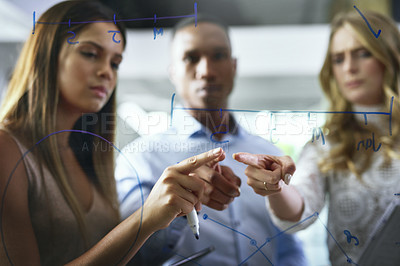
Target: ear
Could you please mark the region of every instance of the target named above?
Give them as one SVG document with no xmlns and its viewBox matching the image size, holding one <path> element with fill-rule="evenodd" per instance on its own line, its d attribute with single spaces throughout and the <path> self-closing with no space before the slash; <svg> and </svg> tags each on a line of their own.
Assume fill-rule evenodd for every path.
<svg viewBox="0 0 400 266">
<path fill-rule="evenodd" d="M 237 58 L 236 57 L 232 57 L 232 65 L 234 76 L 236 76 L 237 66 Z"/>
</svg>

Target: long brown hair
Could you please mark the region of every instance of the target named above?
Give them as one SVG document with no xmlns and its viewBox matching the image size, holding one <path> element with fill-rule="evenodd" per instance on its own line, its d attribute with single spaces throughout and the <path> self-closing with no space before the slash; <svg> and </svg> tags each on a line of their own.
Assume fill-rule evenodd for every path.
<svg viewBox="0 0 400 266">
<path fill-rule="evenodd" d="M 320 82 L 323 90 L 328 99 L 330 106 L 330 111 L 353 111 L 352 104 L 343 97 L 337 85 L 333 74 L 331 54 L 332 39 L 334 35 L 340 28 L 344 27 L 348 28 L 355 33 L 361 44 L 378 60 L 384 65 L 384 78 L 383 91 L 384 95 L 383 108 L 382 112 L 390 112 L 391 97 L 395 97 L 398 102 L 400 65 L 400 34 L 395 23 L 389 18 L 376 12 L 365 12 L 364 15 L 370 24 L 380 28 L 381 33 L 378 39 L 371 32 L 363 18 L 356 12 L 338 14 L 331 23 L 331 31 L 329 40 L 329 44 L 324 63 L 319 76 Z M 349 170 L 359 177 L 368 167 L 372 155 L 372 151 L 360 153 L 356 153 L 356 145 L 359 140 L 366 136 L 371 136 L 371 129 L 365 129 L 357 122 L 354 115 L 331 114 L 324 127 L 324 132 L 329 132 L 327 137 L 330 141 L 332 145 L 329 155 L 320 162 L 319 166 L 322 172 L 325 172 L 336 169 L 341 170 Z M 376 139 L 382 143 L 382 149 L 387 163 L 394 157 L 398 157 L 393 149 L 398 136 L 400 124 L 400 116 L 398 108 L 393 108 L 392 123 L 392 136 L 387 136 L 379 134 L 379 130 L 375 130 Z M 363 158 L 360 162 L 358 169 L 354 163 L 355 157 Z"/>
<path fill-rule="evenodd" d="M 59 93 L 57 81 L 58 65 L 58 58 L 62 45 L 67 41 L 67 37 L 71 37 L 70 30 L 77 34 L 90 24 L 84 23 L 76 24 L 67 22 L 102 21 L 112 21 L 114 13 L 109 9 L 97 1 L 66 1 L 55 5 L 46 11 L 37 21 L 44 22 L 51 22 L 55 24 L 37 24 L 34 32 L 28 39 L 24 45 L 8 86 L 8 90 L 0 110 L 0 120 L 4 127 L 22 138 L 26 145 L 33 146 L 36 142 L 45 138 L 56 131 L 56 113 L 59 100 Z M 114 175 L 114 159 L 113 149 L 99 150 L 93 148 L 94 144 L 104 141 L 87 134 L 71 134 L 69 145 L 86 143 L 89 153 L 85 155 L 90 165 L 83 168 L 97 188 L 109 202 L 115 211 L 115 221 L 118 222 L 119 217 L 117 196 Z M 76 218 L 83 237 L 86 242 L 86 229 L 84 220 L 83 211 L 68 181 L 66 170 L 62 162 L 56 138 L 50 137 L 43 141 L 35 151 L 41 166 L 49 169 Z M 115 90 L 106 105 L 95 115 L 101 117 L 106 114 L 109 120 L 97 119 L 97 123 L 89 128 L 80 119 L 76 124 L 74 129 L 80 129 L 89 130 L 93 133 L 109 141 L 114 142 L 115 132 L 116 92 Z M 116 24 L 122 36 L 124 47 L 126 43 L 125 30 L 123 25 L 117 22 Z M 78 149 L 74 149 L 75 154 L 79 156 Z"/>
</svg>

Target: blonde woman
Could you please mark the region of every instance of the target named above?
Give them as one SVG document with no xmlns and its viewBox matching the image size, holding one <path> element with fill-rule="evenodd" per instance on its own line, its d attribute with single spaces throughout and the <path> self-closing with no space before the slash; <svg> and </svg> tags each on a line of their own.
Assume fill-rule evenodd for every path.
<svg viewBox="0 0 400 266">
<path fill-rule="evenodd" d="M 311 224 L 315 219 L 306 219 L 322 209 L 329 196 L 329 206 L 328 229 L 332 236 L 328 235 L 328 246 L 332 265 L 347 265 L 358 261 L 371 231 L 376 225 L 388 205 L 400 190 L 399 132 L 400 122 L 400 114 L 398 110 L 399 73 L 400 35 L 396 25 L 387 17 L 374 13 L 363 14 L 376 31 L 382 29 L 379 38 L 375 37 L 362 17 L 356 11 L 346 14 L 340 14 L 333 20 L 327 55 L 320 74 L 321 85 L 330 103 L 330 110 L 339 113 L 329 114 L 323 130 L 327 141 L 325 145 L 320 142 L 308 143 L 303 150 L 296 165 L 289 157 L 278 157 L 240 153 L 234 155 L 236 160 L 249 165 L 246 171 L 248 182 L 255 192 L 263 196 L 268 196 L 267 204 L 274 214 L 274 221 L 283 229 L 295 225 L 294 230 L 300 230 Z M 363 112 L 392 112 L 392 116 L 370 114 L 365 117 Z M 287 186 L 293 173 L 292 183 Z M 392 96 L 395 102 L 392 107 Z"/>
<path fill-rule="evenodd" d="M 116 265 L 128 262 L 148 237 L 155 231 L 167 227 L 174 218 L 191 212 L 195 206 L 199 210 L 205 184 L 197 175 L 189 174 L 203 164 L 212 164 L 225 157 L 221 148 L 193 157 L 166 169 L 141 209 L 119 224 L 119 214 L 113 170 L 114 164 L 112 142 L 114 138 L 116 85 L 118 68 L 126 42 L 124 27 L 119 23 L 105 23 L 113 19 L 113 12 L 96 1 L 68 1 L 57 4 L 45 12 L 38 21 L 50 24 L 37 24 L 34 32 L 24 46 L 11 79 L 0 113 L 0 212 L 0 260 L 2 265 L 56 265 L 67 264 Z M 109 149 L 97 149 L 99 143 L 109 145 Z M 73 23 L 86 21 L 93 23 Z"/>
</svg>

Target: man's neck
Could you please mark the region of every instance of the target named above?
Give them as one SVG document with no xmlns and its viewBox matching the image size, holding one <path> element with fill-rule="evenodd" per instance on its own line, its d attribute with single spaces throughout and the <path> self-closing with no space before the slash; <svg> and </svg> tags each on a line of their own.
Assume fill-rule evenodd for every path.
<svg viewBox="0 0 400 266">
<path fill-rule="evenodd" d="M 203 111 L 193 110 L 189 112 L 194 118 L 207 128 L 213 133 L 218 133 L 214 135 L 213 134 L 213 138 L 220 140 L 222 139 L 223 135 L 229 132 L 232 133 L 235 127 L 235 123 L 229 112 L 223 111 Z"/>
</svg>

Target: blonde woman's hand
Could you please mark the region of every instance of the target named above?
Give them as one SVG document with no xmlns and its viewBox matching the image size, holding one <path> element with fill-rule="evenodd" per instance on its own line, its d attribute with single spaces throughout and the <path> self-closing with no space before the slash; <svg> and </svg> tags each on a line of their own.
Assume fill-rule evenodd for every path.
<svg viewBox="0 0 400 266">
<path fill-rule="evenodd" d="M 245 171 L 246 176 L 248 177 L 247 182 L 249 186 L 251 186 L 256 193 L 263 196 L 268 196 L 280 192 L 282 189 L 283 183 L 289 184 L 290 180 L 296 169 L 294 162 L 289 156 L 275 156 L 260 154 L 253 154 L 242 152 L 233 154 L 233 158 L 239 162 L 246 164 L 248 166 Z"/>
</svg>

